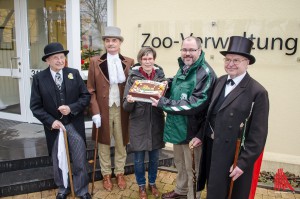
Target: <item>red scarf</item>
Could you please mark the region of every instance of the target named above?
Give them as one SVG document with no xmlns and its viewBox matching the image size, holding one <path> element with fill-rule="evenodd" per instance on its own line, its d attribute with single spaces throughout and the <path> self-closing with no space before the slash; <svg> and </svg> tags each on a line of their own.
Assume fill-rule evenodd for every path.
<svg viewBox="0 0 300 199">
<path fill-rule="evenodd" d="M 153 79 L 155 75 L 155 71 L 153 67 L 152 70 L 152 71 L 150 75 L 149 75 L 144 71 L 142 67 L 141 68 L 140 66 L 139 71 L 143 76 L 149 80 L 153 80 Z"/>
</svg>

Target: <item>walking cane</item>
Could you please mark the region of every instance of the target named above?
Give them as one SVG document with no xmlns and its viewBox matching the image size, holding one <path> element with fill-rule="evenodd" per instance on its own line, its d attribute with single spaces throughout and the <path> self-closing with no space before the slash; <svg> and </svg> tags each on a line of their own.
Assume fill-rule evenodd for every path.
<svg viewBox="0 0 300 199">
<path fill-rule="evenodd" d="M 69 151 L 68 142 L 67 133 L 65 129 L 64 132 L 64 138 L 66 151 L 67 157 L 68 168 L 69 172 L 68 171 L 70 183 L 71 189 L 72 198 L 75 199 L 74 187 L 73 184 L 72 173 L 70 161 Z"/>
<path fill-rule="evenodd" d="M 195 158 L 194 151 L 194 147 L 191 148 L 192 161 L 192 165 L 193 179 L 193 191 L 194 199 L 196 199 L 196 178 L 195 163 Z"/>
<path fill-rule="evenodd" d="M 98 128 L 96 128 L 96 136 L 94 150 L 94 154 L 93 167 L 92 182 L 92 186 L 91 195 L 93 195 L 94 185 L 95 177 L 96 161 L 97 154 L 98 140 Z"/>
<path fill-rule="evenodd" d="M 236 167 L 239 154 L 241 144 L 241 140 L 243 128 L 244 124 L 242 122 L 240 125 L 240 129 L 238 137 L 236 143 L 236 147 L 234 159 L 233 166 L 233 170 Z M 229 199 L 231 199 L 232 195 L 233 185 L 234 183 L 233 178 L 231 178 L 229 191 L 228 198 Z"/>
</svg>

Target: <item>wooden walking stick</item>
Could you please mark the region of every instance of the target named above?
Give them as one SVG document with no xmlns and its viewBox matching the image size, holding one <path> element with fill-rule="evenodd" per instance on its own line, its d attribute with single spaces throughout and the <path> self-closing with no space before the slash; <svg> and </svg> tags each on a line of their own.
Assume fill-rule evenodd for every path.
<svg viewBox="0 0 300 199">
<path fill-rule="evenodd" d="M 191 148 L 192 161 L 192 165 L 193 179 L 193 191 L 194 199 L 196 199 L 196 178 L 195 163 L 195 158 L 194 151 L 194 147 Z"/>
<path fill-rule="evenodd" d="M 94 153 L 93 166 L 92 182 L 92 186 L 91 195 L 93 195 L 94 185 L 95 177 L 96 161 L 97 154 L 98 140 L 98 128 L 96 128 L 96 136 L 94 149 Z"/>
<path fill-rule="evenodd" d="M 232 170 L 233 169 L 236 167 L 239 154 L 240 150 L 241 143 L 241 139 L 244 125 L 242 122 L 240 125 L 240 129 L 238 137 L 236 141 L 236 147 L 234 159 L 233 166 Z M 233 178 L 231 178 L 229 191 L 228 198 L 229 199 L 231 199 L 232 195 L 233 185 L 234 183 Z"/>
<path fill-rule="evenodd" d="M 66 130 L 62 131 L 64 132 L 64 137 L 66 152 L 67 157 L 68 169 L 70 171 L 68 171 L 70 183 L 72 198 L 75 199 L 74 186 L 73 184 L 72 173 L 70 159 L 69 152 L 68 141 L 67 134 Z"/>
<path fill-rule="evenodd" d="M 241 146 L 242 147 L 245 149 L 244 141 L 245 143 L 245 133 L 247 126 L 247 124 L 251 116 L 254 105 L 254 102 L 252 102 L 249 115 L 248 116 L 245 120 L 245 122 L 240 124 L 240 128 L 238 137 L 236 143 L 236 147 L 234 159 L 233 166 L 232 170 L 233 169 L 236 167 L 239 154 Z M 233 186 L 234 182 L 232 178 L 231 178 L 229 190 L 228 199 L 231 199 L 232 195 Z"/>
</svg>

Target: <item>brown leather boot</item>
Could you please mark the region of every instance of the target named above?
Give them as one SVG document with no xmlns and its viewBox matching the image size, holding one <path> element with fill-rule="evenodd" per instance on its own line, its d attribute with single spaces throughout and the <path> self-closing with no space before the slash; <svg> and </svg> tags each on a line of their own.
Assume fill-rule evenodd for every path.
<svg viewBox="0 0 300 199">
<path fill-rule="evenodd" d="M 124 174 L 117 174 L 116 178 L 117 180 L 117 184 L 120 189 L 123 190 L 126 188 L 126 182 L 124 176 Z"/>
<path fill-rule="evenodd" d="M 139 195 L 140 199 L 147 199 L 147 195 L 146 190 L 144 184 L 143 186 L 139 186 Z"/>
<path fill-rule="evenodd" d="M 110 192 L 111 190 L 112 192 L 113 185 L 111 179 L 111 175 L 109 174 L 104 176 L 103 177 L 103 185 L 104 189 Z"/>
<path fill-rule="evenodd" d="M 155 195 L 155 198 L 159 198 L 160 194 L 160 193 L 155 184 L 151 185 L 150 186 L 150 183 L 148 187 L 151 192 L 154 197 Z"/>
</svg>

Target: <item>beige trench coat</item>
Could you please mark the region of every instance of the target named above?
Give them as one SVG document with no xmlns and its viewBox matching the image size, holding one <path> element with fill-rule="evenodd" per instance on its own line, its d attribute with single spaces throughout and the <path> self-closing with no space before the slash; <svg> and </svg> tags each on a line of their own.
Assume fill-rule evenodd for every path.
<svg viewBox="0 0 300 199">
<path fill-rule="evenodd" d="M 88 77 L 87 86 L 88 90 L 91 95 L 90 107 L 92 115 L 99 114 L 101 115 L 101 126 L 99 130 L 98 142 L 102 144 L 110 145 L 111 140 L 110 140 L 109 117 L 109 87 L 110 89 L 107 61 L 107 54 L 103 54 L 105 55 L 92 57 L 90 61 Z M 128 124 L 128 113 L 123 110 L 122 103 L 123 95 L 126 82 L 119 84 L 120 98 L 120 102 L 121 104 L 120 109 L 122 130 L 123 138 L 123 142 L 124 146 L 129 143 Z M 128 76 L 128 72 L 130 68 L 134 63 L 133 59 L 123 56 L 119 54 L 123 67 L 126 78 L 126 80 Z M 95 125 L 93 123 L 92 137 L 95 141 Z"/>
</svg>

